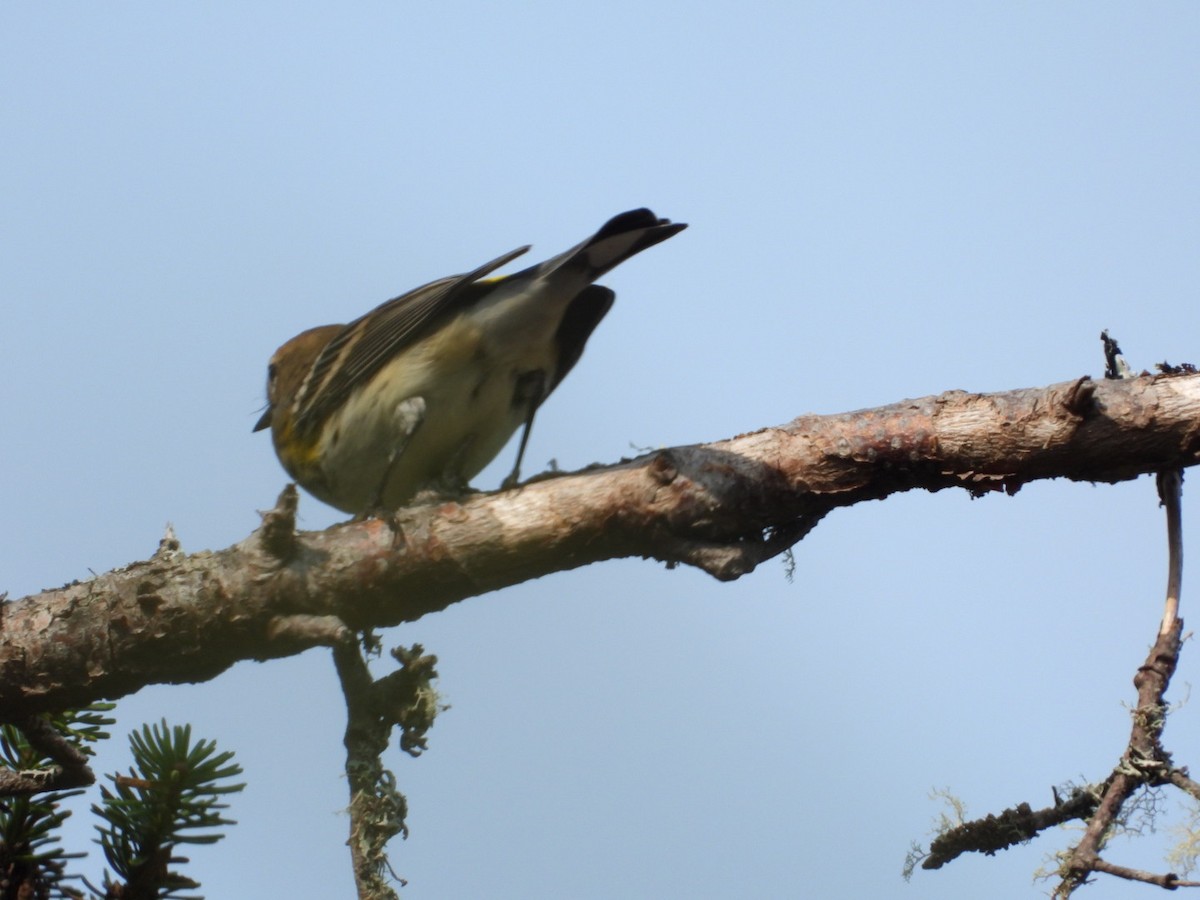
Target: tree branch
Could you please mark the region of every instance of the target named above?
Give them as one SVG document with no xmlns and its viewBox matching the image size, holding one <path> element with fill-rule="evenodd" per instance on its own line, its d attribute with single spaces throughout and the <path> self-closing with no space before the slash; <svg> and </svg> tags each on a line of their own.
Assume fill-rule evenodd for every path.
<svg viewBox="0 0 1200 900">
<path fill-rule="evenodd" d="M 1194 797 L 1200 796 L 1200 786 L 1188 776 L 1186 768 L 1176 767 L 1161 741 L 1168 709 L 1164 696 L 1178 663 L 1184 625 L 1179 613 L 1183 550 L 1181 519 L 1183 468 L 1165 466 L 1155 474 L 1159 496 L 1167 514 L 1168 572 L 1165 608 L 1155 644 L 1133 680 L 1138 696 L 1129 741 L 1121 759 L 1103 784 L 1074 789 L 1065 804 L 1055 791 L 1055 807 L 1034 812 L 1027 803 L 983 819 L 959 823 L 941 832 L 922 861 L 923 869 L 938 868 L 967 851 L 990 854 L 1032 838 L 1049 826 L 1077 817 L 1086 820 L 1086 829 L 1078 844 L 1063 856 L 1059 872 L 1060 880 L 1052 896 L 1066 899 L 1098 872 L 1169 889 L 1200 886 L 1200 881 L 1187 881 L 1172 873 L 1153 873 L 1116 864 L 1100 857 L 1100 851 L 1128 814 L 1127 805 L 1137 791 L 1172 784 Z M 1129 384 L 1139 377 L 1131 373 L 1116 343 L 1105 331 L 1106 380 Z M 1172 367 L 1165 363 L 1158 368 L 1167 375 L 1196 374 L 1195 366 Z M 916 850 L 909 857 L 914 863 L 919 857 Z"/>
<path fill-rule="evenodd" d="M 16 718 L 11 724 L 19 728 L 31 747 L 55 764 L 47 768 L 27 771 L 0 770 L 0 796 L 8 796 L 66 790 L 89 786 L 95 782 L 95 776 L 88 764 L 86 755 L 74 746 L 45 719 L 35 715 Z"/>
<path fill-rule="evenodd" d="M 1065 799 L 1056 795 L 1054 806 L 1033 810 L 1027 802 L 1005 810 L 998 815 L 990 814 L 981 819 L 964 822 L 939 834 L 931 844 L 929 851 L 922 863 L 923 869 L 939 869 L 965 852 L 980 852 L 989 855 L 1030 840 L 1043 831 L 1076 819 L 1085 819 L 1092 815 L 1099 800 L 1087 789 L 1076 789 Z"/>
<path fill-rule="evenodd" d="M 213 677 L 239 660 L 281 657 L 344 639 L 330 616 L 354 629 L 392 626 L 440 610 L 458 601 L 543 575 L 613 558 L 635 556 L 694 565 L 721 579 L 735 579 L 791 546 L 833 509 L 911 489 L 1015 492 L 1027 481 L 1052 477 L 1111 482 L 1196 463 L 1200 449 L 1200 375 L 1185 373 L 1099 382 L 1084 378 L 1043 388 L 988 394 L 953 392 L 852 413 L 798 418 L 791 423 L 714 443 L 663 450 L 618 464 L 536 479 L 516 489 L 399 510 L 393 521 L 350 522 L 319 533 L 294 533 L 295 491 L 286 491 L 257 532 L 226 550 L 183 555 L 171 534 L 152 559 L 2 606 L 0 657 L 0 720 L 126 695 L 150 683 L 195 682 Z"/>
</svg>

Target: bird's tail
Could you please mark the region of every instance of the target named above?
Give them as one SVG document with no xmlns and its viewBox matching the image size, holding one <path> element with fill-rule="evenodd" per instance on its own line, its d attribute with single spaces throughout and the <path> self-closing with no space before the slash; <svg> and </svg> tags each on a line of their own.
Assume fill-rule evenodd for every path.
<svg viewBox="0 0 1200 900">
<path fill-rule="evenodd" d="M 590 283 L 634 255 L 667 239 L 685 229 L 688 225 L 659 218 L 650 209 L 642 208 L 619 214 L 608 221 L 592 236 L 577 246 L 541 264 L 539 276 L 545 277 L 558 272 L 568 272 L 577 277 L 582 274 L 586 284 Z"/>
</svg>

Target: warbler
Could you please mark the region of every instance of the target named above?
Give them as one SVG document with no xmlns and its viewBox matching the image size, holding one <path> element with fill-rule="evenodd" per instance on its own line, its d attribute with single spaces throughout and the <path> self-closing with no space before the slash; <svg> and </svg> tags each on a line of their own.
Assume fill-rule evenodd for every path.
<svg viewBox="0 0 1200 900">
<path fill-rule="evenodd" d="M 253 430 L 271 429 L 276 454 L 290 476 L 316 498 L 347 513 L 368 514 L 397 508 L 423 489 L 460 490 L 502 450 L 519 426 L 524 427 L 514 467 L 503 486 L 516 484 L 536 411 L 579 360 L 588 338 L 613 305 L 614 292 L 593 282 L 621 262 L 685 229 L 686 225 L 659 218 L 647 208 L 618 214 L 581 244 L 542 263 L 507 276 L 487 276 L 531 249 L 524 245 L 465 274 L 439 279 L 388 301 L 346 325 L 328 325 L 306 330 L 279 347 L 268 364 L 267 408 Z"/>
</svg>

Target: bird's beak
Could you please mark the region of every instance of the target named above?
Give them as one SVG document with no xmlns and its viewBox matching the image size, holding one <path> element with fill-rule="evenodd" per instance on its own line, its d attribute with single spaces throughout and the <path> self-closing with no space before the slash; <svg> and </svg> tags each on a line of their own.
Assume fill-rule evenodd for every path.
<svg viewBox="0 0 1200 900">
<path fill-rule="evenodd" d="M 261 417 L 253 428 L 253 432 L 257 432 L 265 429 L 270 426 L 273 412 L 273 408 L 269 405 Z"/>
</svg>

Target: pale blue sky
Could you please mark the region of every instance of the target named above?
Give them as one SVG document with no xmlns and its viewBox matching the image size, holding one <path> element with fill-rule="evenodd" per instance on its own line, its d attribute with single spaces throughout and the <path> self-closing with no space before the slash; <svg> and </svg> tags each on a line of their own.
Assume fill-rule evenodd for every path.
<svg viewBox="0 0 1200 900">
<path fill-rule="evenodd" d="M 5 4 L 0 10 L 0 256 L 4 441 L 1 587 L 15 597 L 148 556 L 169 520 L 190 552 L 241 540 L 286 481 L 265 436 L 252 434 L 269 353 L 301 328 L 351 318 L 393 294 L 531 242 L 543 257 L 577 242 L 615 212 L 643 204 L 692 228 L 606 277 L 619 299 L 577 368 L 539 416 L 526 467 L 613 461 L 640 448 L 718 439 L 808 412 L 838 412 L 951 389 L 1002 390 L 1101 374 L 1100 329 L 1111 328 L 1135 366 L 1199 358 L 1200 7 L 1187 3 L 735 3 L 131 4 Z M 948 785 L 978 815 L 1020 802 L 1049 803 L 1051 784 L 1103 776 L 1124 747 L 1131 677 L 1157 627 L 1166 553 L 1151 480 L 1113 487 L 1031 485 L 1014 498 L 914 494 L 833 514 L 797 550 L 794 582 L 774 563 L 732 585 L 640 560 L 594 566 L 488 595 L 384 636 L 389 643 L 421 641 L 440 657 L 446 712 L 423 759 L 391 758 L 411 805 L 412 839 L 392 847 L 409 898 L 1039 897 L 1030 875 L 1069 835 L 901 882 L 903 855 L 941 810 L 927 792 Z M 339 695 L 326 653 L 239 668 L 206 685 L 150 689 L 122 703 L 120 732 L 165 715 L 236 751 L 251 783 L 231 812 L 241 823 L 223 844 L 192 853 L 207 897 L 348 897 Z M 1200 766 L 1200 719 L 1185 705 L 1166 734 L 1179 762 Z M 1113 860 L 1158 869 L 1161 840 L 1112 850 Z M 1091 900 L 1144 896 L 1150 889 L 1101 882 L 1083 894 Z M 1171 696 L 1182 700 L 1199 664 L 1189 646 Z M 320 529 L 338 516 L 305 497 L 304 526 Z M 511 462 L 511 448 L 478 484 L 494 487 Z M 1183 615 L 1200 601 L 1185 581 Z M 1189 547 L 1200 538 L 1187 507 Z"/>
</svg>

